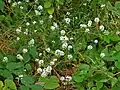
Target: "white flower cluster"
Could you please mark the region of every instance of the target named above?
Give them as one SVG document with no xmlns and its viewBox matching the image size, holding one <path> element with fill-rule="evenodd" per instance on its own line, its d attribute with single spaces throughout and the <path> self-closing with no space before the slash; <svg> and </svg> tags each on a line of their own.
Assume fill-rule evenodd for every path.
<svg viewBox="0 0 120 90">
<path fill-rule="evenodd" d="M 35 44 L 35 40 L 33 39 L 31 39 L 28 43 L 29 46 L 33 46 Z"/>
<path fill-rule="evenodd" d="M 41 15 L 41 11 L 43 10 L 43 6 L 41 5 L 39 5 L 35 11 L 35 14 L 38 15 L 36 16 Z"/>
<path fill-rule="evenodd" d="M 61 82 L 62 81 L 66 81 L 69 82 L 73 79 L 72 78 L 71 76 L 67 76 L 65 77 L 64 76 L 60 77 Z"/>
<path fill-rule="evenodd" d="M 53 22 L 53 24 L 50 28 L 53 32 L 57 27 L 58 29 L 58 26 L 56 22 Z"/>
<path fill-rule="evenodd" d="M 22 32 L 21 29 L 21 27 L 20 27 L 16 29 L 16 33 L 19 34 Z"/>
<path fill-rule="evenodd" d="M 55 63 L 57 60 L 58 59 L 52 59 L 54 60 L 50 62 L 50 66 L 49 64 L 46 68 L 43 69 L 40 67 L 44 65 L 44 61 L 42 60 L 37 59 L 34 61 L 37 61 L 39 65 L 39 68 L 37 69 L 37 73 L 40 73 L 42 77 L 46 77 L 50 72 L 51 74 L 52 68 L 52 67 Z"/>
<path fill-rule="evenodd" d="M 16 55 L 17 59 L 22 60 L 24 59 L 22 55 L 18 54 L 17 53 L 17 57 Z"/>
<path fill-rule="evenodd" d="M 55 55 L 58 56 L 64 56 L 65 53 L 62 51 L 58 49 L 55 51 Z"/>
</svg>

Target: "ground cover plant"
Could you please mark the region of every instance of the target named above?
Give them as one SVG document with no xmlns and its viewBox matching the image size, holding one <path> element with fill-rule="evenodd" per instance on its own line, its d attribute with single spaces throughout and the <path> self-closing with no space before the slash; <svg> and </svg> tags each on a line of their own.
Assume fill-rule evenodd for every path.
<svg viewBox="0 0 120 90">
<path fill-rule="evenodd" d="M 120 0 L 0 0 L 0 90 L 120 90 Z"/>
</svg>

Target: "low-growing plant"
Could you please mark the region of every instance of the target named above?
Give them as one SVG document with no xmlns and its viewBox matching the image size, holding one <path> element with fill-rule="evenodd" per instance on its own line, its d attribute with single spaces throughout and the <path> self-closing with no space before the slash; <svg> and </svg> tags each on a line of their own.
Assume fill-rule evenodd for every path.
<svg viewBox="0 0 120 90">
<path fill-rule="evenodd" d="M 0 90 L 119 90 L 120 86 L 120 39 L 120 1 L 110 0 L 4 0 L 0 0 L 0 62 Z"/>
</svg>

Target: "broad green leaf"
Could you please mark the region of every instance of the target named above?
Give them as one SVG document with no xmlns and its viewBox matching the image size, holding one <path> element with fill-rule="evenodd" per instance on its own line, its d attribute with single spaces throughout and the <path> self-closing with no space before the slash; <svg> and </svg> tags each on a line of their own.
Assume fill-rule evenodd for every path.
<svg viewBox="0 0 120 90">
<path fill-rule="evenodd" d="M 40 82 L 44 82 L 45 83 L 49 81 L 48 77 L 41 77 L 40 75 L 39 80 Z"/>
<path fill-rule="evenodd" d="M 51 2 L 47 0 L 46 2 L 45 0 L 44 7 L 45 8 L 50 8 L 52 4 L 52 2 Z"/>
<path fill-rule="evenodd" d="M 38 54 L 37 50 L 35 46 L 32 47 L 31 46 L 29 52 L 31 56 L 35 59 L 37 58 Z M 29 59 L 27 55 L 26 57 L 28 59 Z"/>
<path fill-rule="evenodd" d="M 32 76 L 25 76 L 21 79 L 21 83 L 25 85 L 29 85 L 34 83 L 35 80 L 34 79 Z"/>
<path fill-rule="evenodd" d="M 88 88 L 90 89 L 93 85 L 93 81 L 89 81 L 91 82 L 88 82 Z"/>
<path fill-rule="evenodd" d="M 54 7 L 51 7 L 47 9 L 47 11 L 49 14 L 53 14 L 54 12 Z"/>
<path fill-rule="evenodd" d="M 115 8 L 120 8 L 120 1 L 116 1 L 115 4 Z"/>
<path fill-rule="evenodd" d="M 5 69 L 2 73 L 2 76 L 8 79 L 13 79 L 12 73 L 10 71 L 6 70 Z"/>
<path fill-rule="evenodd" d="M 35 84 L 37 85 L 32 85 L 29 87 L 33 90 L 43 90 L 43 88 L 39 85 Z"/>
<path fill-rule="evenodd" d="M 26 64 L 25 67 L 29 72 L 32 68 L 30 64 Z"/>
<path fill-rule="evenodd" d="M 46 89 L 54 89 L 60 86 L 58 85 L 60 84 L 50 81 L 48 82 L 44 85 L 45 90 Z"/>
<path fill-rule="evenodd" d="M 89 70 L 89 65 L 85 64 L 80 64 L 80 69 L 85 70 Z"/>
<path fill-rule="evenodd" d="M 72 77 L 75 82 L 79 83 L 83 81 L 84 80 L 84 76 L 79 76 L 77 75 Z"/>
<path fill-rule="evenodd" d="M 5 82 L 5 86 L 11 89 L 16 90 L 17 90 L 15 83 L 11 80 L 7 79 L 3 82 Z"/>
<path fill-rule="evenodd" d="M 50 81 L 55 82 L 59 82 L 58 78 L 55 76 L 51 76 L 50 79 Z"/>
</svg>

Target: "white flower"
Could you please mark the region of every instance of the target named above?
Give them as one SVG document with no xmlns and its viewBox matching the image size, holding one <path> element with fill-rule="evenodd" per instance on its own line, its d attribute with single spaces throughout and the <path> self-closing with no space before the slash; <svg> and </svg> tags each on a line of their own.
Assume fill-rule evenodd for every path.
<svg viewBox="0 0 120 90">
<path fill-rule="evenodd" d="M 106 30 L 104 32 L 105 35 L 109 35 L 110 32 Z"/>
<path fill-rule="evenodd" d="M 28 50 L 24 48 L 22 51 L 23 53 L 27 53 L 28 51 Z"/>
<path fill-rule="evenodd" d="M 93 20 L 97 23 L 100 21 L 98 17 Z"/>
<path fill-rule="evenodd" d="M 11 0 L 8 0 L 8 3 L 11 3 Z"/>
<path fill-rule="evenodd" d="M 116 31 L 116 35 L 120 35 L 120 31 Z"/>
<path fill-rule="evenodd" d="M 29 2 L 29 0 L 24 0 L 27 2 Z"/>
<path fill-rule="evenodd" d="M 67 42 L 64 42 L 62 45 L 63 50 L 64 49 L 67 48 L 68 45 Z"/>
<path fill-rule="evenodd" d="M 40 66 L 44 64 L 44 61 L 43 60 L 39 60 L 38 64 L 40 65 Z"/>
<path fill-rule="evenodd" d="M 60 40 L 63 42 L 68 41 L 69 40 L 67 36 L 60 36 Z"/>
<path fill-rule="evenodd" d="M 38 30 L 34 30 L 35 34 L 37 31 Z"/>
<path fill-rule="evenodd" d="M 49 52 L 50 52 L 50 48 L 47 48 L 46 51 Z"/>
<path fill-rule="evenodd" d="M 90 30 L 88 28 L 84 31 L 86 32 L 89 32 Z"/>
<path fill-rule="evenodd" d="M 60 51 L 60 56 L 64 56 L 65 53 L 62 51 Z"/>
<path fill-rule="evenodd" d="M 101 53 L 100 56 L 101 58 L 105 57 L 105 53 Z"/>
<path fill-rule="evenodd" d="M 92 44 L 91 46 L 90 44 L 87 48 L 88 50 L 92 50 L 93 48 Z"/>
<path fill-rule="evenodd" d="M 86 28 L 88 26 L 85 24 L 80 24 L 81 29 L 82 28 Z"/>
<path fill-rule="evenodd" d="M 52 18 L 54 17 L 51 15 L 49 15 L 50 20 Z"/>
<path fill-rule="evenodd" d="M 69 45 L 68 48 L 68 50 L 72 49 L 72 45 Z"/>
<path fill-rule="evenodd" d="M 34 45 L 35 41 L 36 40 L 32 39 L 28 42 L 28 45 Z"/>
<path fill-rule="evenodd" d="M 42 53 L 39 53 L 39 56 L 42 56 Z"/>
<path fill-rule="evenodd" d="M 63 77 L 60 77 L 60 80 L 63 81 L 65 80 L 65 77 L 61 76 Z"/>
<path fill-rule="evenodd" d="M 37 9 L 39 10 L 43 10 L 43 8 L 40 4 Z"/>
<path fill-rule="evenodd" d="M 14 7 L 17 6 L 17 2 L 15 2 L 11 5 Z"/>
<path fill-rule="evenodd" d="M 38 73 L 42 73 L 42 69 L 40 68 L 38 68 L 37 71 Z"/>
<path fill-rule="evenodd" d="M 94 40 L 94 43 L 97 44 L 98 42 L 98 40 Z"/>
<path fill-rule="evenodd" d="M 41 77 L 45 77 L 49 74 L 45 71 L 43 71 L 41 75 Z"/>
<path fill-rule="evenodd" d="M 44 21 L 42 20 L 38 21 L 41 23 L 39 24 L 43 24 Z"/>
<path fill-rule="evenodd" d="M 28 22 L 25 24 L 28 26 L 31 24 Z"/>
<path fill-rule="evenodd" d="M 4 60 L 2 61 L 7 63 L 8 61 L 8 57 L 4 57 L 3 59 Z"/>
<path fill-rule="evenodd" d="M 71 37 L 70 40 L 73 40 L 75 38 Z"/>
<path fill-rule="evenodd" d="M 19 27 L 17 30 L 16 28 L 16 33 L 19 34 L 21 33 L 21 29 Z"/>
<path fill-rule="evenodd" d="M 20 6 L 20 9 L 23 9 L 23 6 Z"/>
<path fill-rule="evenodd" d="M 24 33 L 26 35 L 28 35 L 28 29 L 26 29 Z"/>
<path fill-rule="evenodd" d="M 53 25 L 56 29 L 58 27 L 57 23 L 53 22 Z"/>
<path fill-rule="evenodd" d="M 69 56 L 68 54 L 68 58 L 69 60 L 73 58 L 74 57 L 70 54 Z"/>
<path fill-rule="evenodd" d="M 22 60 L 23 60 L 23 57 L 19 54 L 17 54 L 17 59 Z"/>
<path fill-rule="evenodd" d="M 67 24 L 71 23 L 70 22 L 70 18 L 65 18 L 66 25 Z"/>
<path fill-rule="evenodd" d="M 65 35 L 65 30 L 61 30 L 60 34 L 61 32 L 61 35 Z"/>
<path fill-rule="evenodd" d="M 70 76 L 66 76 L 66 80 L 65 78 L 66 81 L 71 81 L 72 79 L 72 77 Z"/>
<path fill-rule="evenodd" d="M 37 15 L 41 15 L 41 13 L 37 10 L 35 10 L 35 14 Z"/>
<path fill-rule="evenodd" d="M 105 7 L 105 4 L 103 4 L 102 3 L 101 8 Z"/>
<path fill-rule="evenodd" d="M 88 25 L 89 28 L 92 24 L 92 22 L 93 21 L 89 20 L 87 25 Z"/>
<path fill-rule="evenodd" d="M 75 19 L 78 19 L 78 17 L 75 17 Z"/>
<path fill-rule="evenodd" d="M 18 5 L 21 4 L 21 1 L 18 1 Z"/>
<path fill-rule="evenodd" d="M 102 25 L 100 25 L 99 29 L 102 31 L 104 31 L 104 26 Z"/>
<path fill-rule="evenodd" d="M 67 12 L 66 15 L 70 15 L 70 12 Z"/>
<path fill-rule="evenodd" d="M 37 23 L 36 21 L 31 22 L 33 23 L 33 25 Z"/>
<path fill-rule="evenodd" d="M 54 28 L 56 27 L 52 26 L 49 28 L 53 31 L 56 29 Z"/>
<path fill-rule="evenodd" d="M 35 59 L 36 62 L 40 61 L 38 60 L 40 59 Z M 41 64 L 41 63 L 40 62 L 40 64 Z"/>
<path fill-rule="evenodd" d="M 20 40 L 19 36 L 18 38 L 17 36 L 17 41 Z"/>
<path fill-rule="evenodd" d="M 57 61 L 56 57 L 54 60 L 53 58 L 53 62 L 56 62 Z"/>
<path fill-rule="evenodd" d="M 52 60 L 50 63 L 51 66 L 55 64 L 54 60 L 53 62 Z"/>
<path fill-rule="evenodd" d="M 20 78 L 21 78 L 24 76 L 22 75 L 17 76 Z"/>
<path fill-rule="evenodd" d="M 59 50 L 58 48 L 55 52 L 55 56 L 56 55 L 64 56 L 64 52 Z"/>
<path fill-rule="evenodd" d="M 54 39 L 53 41 L 52 39 L 52 43 L 55 43 Z"/>
<path fill-rule="evenodd" d="M 52 69 L 52 67 L 51 66 L 47 66 L 46 71 L 46 72 L 51 73 Z"/>
</svg>

